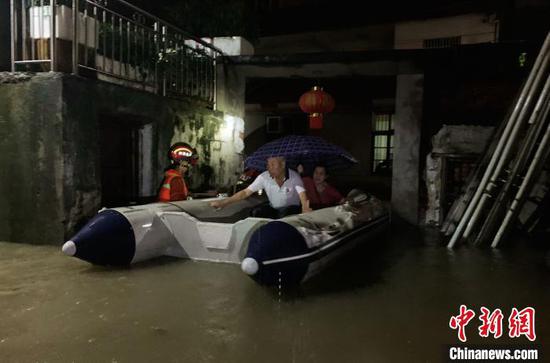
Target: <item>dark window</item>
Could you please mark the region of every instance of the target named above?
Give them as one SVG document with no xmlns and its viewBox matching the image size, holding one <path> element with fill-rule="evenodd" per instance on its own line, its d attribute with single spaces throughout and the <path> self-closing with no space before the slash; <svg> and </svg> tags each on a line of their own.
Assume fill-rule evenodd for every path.
<svg viewBox="0 0 550 363">
<path fill-rule="evenodd" d="M 385 113 L 373 113 L 373 172 L 377 174 L 389 174 L 391 171 L 391 166 L 393 158 L 394 133 L 393 126 L 393 114 Z"/>
</svg>

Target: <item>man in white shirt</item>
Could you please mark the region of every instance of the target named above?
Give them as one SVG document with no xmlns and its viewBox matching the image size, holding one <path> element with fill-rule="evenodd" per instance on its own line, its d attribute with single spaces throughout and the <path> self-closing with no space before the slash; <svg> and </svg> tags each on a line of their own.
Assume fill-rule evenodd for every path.
<svg viewBox="0 0 550 363">
<path fill-rule="evenodd" d="M 258 176 L 252 184 L 243 190 L 226 199 L 211 202 L 210 205 L 215 208 L 222 208 L 228 205 L 244 199 L 263 188 L 269 198 L 269 205 L 265 205 L 258 207 L 252 212 L 252 216 L 258 217 L 279 218 L 292 214 L 305 213 L 311 211 L 305 190 L 300 175 L 294 171 L 286 168 L 284 157 L 270 157 L 267 161 L 267 170 Z"/>
</svg>

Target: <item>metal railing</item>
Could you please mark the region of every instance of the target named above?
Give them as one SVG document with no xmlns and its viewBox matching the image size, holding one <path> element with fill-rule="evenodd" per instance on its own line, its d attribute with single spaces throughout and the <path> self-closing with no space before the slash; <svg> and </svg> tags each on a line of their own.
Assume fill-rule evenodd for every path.
<svg viewBox="0 0 550 363">
<path fill-rule="evenodd" d="M 216 58 L 224 54 L 220 50 L 208 43 L 122 0 L 11 0 L 11 40 L 12 70 L 51 71 L 69 72 L 142 89 L 165 96 L 186 96 L 195 97 L 214 105 L 215 101 L 216 73 Z"/>
</svg>

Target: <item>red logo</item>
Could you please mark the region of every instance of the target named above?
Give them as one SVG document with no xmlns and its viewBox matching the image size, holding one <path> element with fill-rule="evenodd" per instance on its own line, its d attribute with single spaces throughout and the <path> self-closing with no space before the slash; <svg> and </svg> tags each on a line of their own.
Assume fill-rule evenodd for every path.
<svg viewBox="0 0 550 363">
<path fill-rule="evenodd" d="M 514 307 L 508 321 L 509 323 L 509 337 L 514 338 L 519 337 L 524 334 L 530 341 L 534 341 L 536 339 L 535 328 L 535 309 L 531 307 L 527 307 L 522 310 L 518 312 L 518 310 Z"/>
<path fill-rule="evenodd" d="M 480 337 L 487 337 L 491 334 L 493 334 L 495 339 L 502 336 L 502 325 L 503 315 L 501 310 L 497 309 L 491 313 L 490 310 L 484 307 L 481 307 L 482 314 L 478 319 L 482 321 L 482 325 L 478 328 Z"/>
<path fill-rule="evenodd" d="M 466 305 L 460 305 L 460 314 L 456 316 L 452 316 L 450 320 L 449 325 L 451 329 L 458 329 L 458 337 L 460 341 L 465 342 L 467 341 L 465 331 L 465 326 L 473 319 L 475 315 L 474 311 L 467 309 Z"/>
<path fill-rule="evenodd" d="M 517 338 L 523 335 L 531 341 L 536 341 L 535 324 L 535 309 L 531 307 L 527 307 L 520 311 L 516 308 L 513 308 L 508 320 L 508 326 L 509 330 L 508 334 L 510 338 Z M 505 316 L 500 309 L 496 309 L 492 312 L 485 307 L 480 307 L 481 313 L 479 317 L 481 324 L 478 328 L 479 336 L 484 338 L 488 337 L 492 334 L 495 339 L 500 338 L 503 334 L 503 327 L 502 322 Z M 465 305 L 461 305 L 459 314 L 455 316 L 451 316 L 449 323 L 450 329 L 457 330 L 458 338 L 462 343 L 467 341 L 465 329 L 468 324 L 476 315 L 474 311 L 470 309 Z"/>
</svg>

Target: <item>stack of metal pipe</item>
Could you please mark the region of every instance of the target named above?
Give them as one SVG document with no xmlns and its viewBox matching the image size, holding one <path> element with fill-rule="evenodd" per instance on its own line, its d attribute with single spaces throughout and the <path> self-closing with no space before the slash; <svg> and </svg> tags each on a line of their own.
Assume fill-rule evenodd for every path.
<svg viewBox="0 0 550 363">
<path fill-rule="evenodd" d="M 550 125 L 548 116 L 550 108 L 550 33 L 548 33 L 531 71 L 515 101 L 514 105 L 498 129 L 461 197 L 455 201 L 441 229 L 448 235 L 452 235 L 447 247 L 452 248 L 462 241 L 468 240 L 477 245 L 491 244 L 495 249 L 508 235 L 525 201 L 538 178 L 550 152 Z"/>
</svg>

